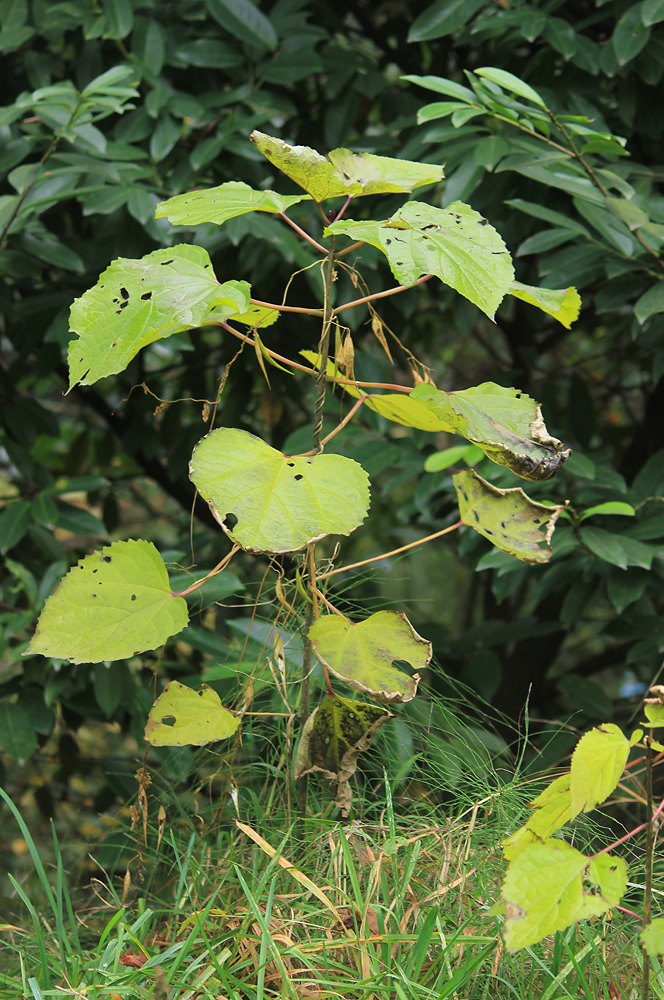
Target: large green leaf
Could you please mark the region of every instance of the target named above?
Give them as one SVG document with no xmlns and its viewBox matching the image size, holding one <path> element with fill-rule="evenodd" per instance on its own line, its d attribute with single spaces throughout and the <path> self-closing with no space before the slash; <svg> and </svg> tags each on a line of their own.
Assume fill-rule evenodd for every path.
<svg viewBox="0 0 664 1000">
<path fill-rule="evenodd" d="M 407 203 L 393 216 L 385 222 L 340 220 L 327 227 L 325 235 L 339 233 L 371 244 L 386 254 L 394 276 L 404 285 L 412 285 L 423 275 L 432 274 L 467 298 L 491 318 L 505 295 L 513 286 L 514 272 L 510 255 L 500 235 L 473 209 L 461 202 L 455 202 L 445 209 L 413 201 Z"/>
<path fill-rule="evenodd" d="M 548 562 L 552 554 L 550 543 L 557 519 L 564 509 L 563 505 L 546 506 L 533 501 L 519 488 L 503 490 L 494 487 L 480 477 L 472 470 L 468 469 L 455 474 L 453 478 L 459 504 L 461 520 L 493 543 L 497 548 L 526 562 L 539 563 Z"/>
<path fill-rule="evenodd" d="M 564 842 L 557 840 L 549 840 L 544 843 L 536 843 L 526 846 L 510 864 L 502 889 L 506 916 L 504 932 L 507 948 L 512 951 L 527 947 L 583 918 L 598 916 L 617 905 L 626 887 L 627 865 L 622 858 L 604 854 L 592 860 Z"/>
<path fill-rule="evenodd" d="M 236 38 L 250 45 L 268 48 L 272 50 L 276 49 L 278 42 L 278 37 L 273 24 L 265 14 L 250 0 L 207 0 L 207 7 L 212 17 L 227 31 Z"/>
<path fill-rule="evenodd" d="M 256 211 L 272 214 L 281 214 L 291 206 L 307 199 L 309 195 L 297 195 L 285 196 L 270 190 L 254 190 L 247 183 L 231 181 L 215 187 L 178 195 L 158 204 L 155 213 L 156 219 L 165 217 L 175 225 L 198 225 L 204 223 L 212 223 L 221 224 L 233 218 Z"/>
<path fill-rule="evenodd" d="M 406 661 L 415 671 L 425 668 L 431 659 L 432 645 L 416 633 L 406 616 L 400 613 L 383 611 L 370 616 L 366 621 L 355 624 L 337 615 L 330 615 L 319 619 L 308 632 L 316 654 L 332 673 L 354 689 L 384 704 L 407 702 L 414 697 L 420 677 L 416 672 L 412 677 L 392 665 L 394 661 Z"/>
<path fill-rule="evenodd" d="M 117 541 L 82 560 L 70 571 L 47 601 L 39 619 L 38 626 L 26 652 L 68 660 L 75 663 L 114 660 L 133 656 L 142 651 L 154 649 L 182 630 L 189 623 L 186 600 L 172 594 L 166 568 L 161 556 L 153 544 L 143 540 Z"/>
<path fill-rule="evenodd" d="M 249 308 L 251 287 L 244 281 L 217 282 L 207 251 L 197 246 L 182 245 L 157 250 L 138 260 L 118 258 L 104 271 L 96 285 L 73 302 L 69 328 L 81 338 L 69 343 L 70 389 L 78 383 L 89 385 L 104 377 L 123 371 L 131 359 L 145 346 L 181 331 L 224 320 Z"/>
<path fill-rule="evenodd" d="M 345 148 L 334 149 L 328 154 L 329 159 L 307 146 L 293 146 L 280 139 L 255 131 L 250 136 L 259 150 L 272 164 L 306 191 L 318 202 L 334 197 L 358 197 L 372 194 L 408 192 L 419 186 L 439 182 L 443 176 L 443 168 L 439 166 L 392 158 L 366 153 L 356 154 Z"/>
<path fill-rule="evenodd" d="M 581 305 L 581 299 L 575 287 L 559 290 L 539 288 L 525 285 L 519 282 L 514 282 L 509 293 L 517 298 L 537 307 L 557 319 L 565 328 L 569 329 L 572 323 L 578 318 Z"/>
<path fill-rule="evenodd" d="M 227 738 L 235 733 L 239 725 L 240 719 L 222 706 L 218 694 L 205 683 L 197 692 L 173 679 L 166 687 L 151 709 L 145 729 L 145 740 L 156 746 L 201 746 L 211 742 Z"/>
<path fill-rule="evenodd" d="M 522 828 L 502 842 L 505 856 L 509 861 L 529 844 L 546 840 L 572 818 L 570 787 L 570 776 L 569 772 L 555 779 L 528 807 L 535 810 Z"/>
<path fill-rule="evenodd" d="M 632 538 L 603 530 L 598 528 L 582 526 L 579 531 L 579 535 L 584 545 L 594 554 L 604 561 L 619 567 L 624 570 L 629 566 L 635 566 L 645 569 L 650 569 L 653 557 L 657 554 L 657 549 Z"/>
<path fill-rule="evenodd" d="M 522 478 L 533 481 L 549 479 L 555 474 L 561 462 L 565 461 L 571 453 L 559 440 L 550 436 L 543 421 L 539 405 L 525 393 L 489 382 L 464 390 L 448 393 L 424 382 L 413 389 L 411 397 L 423 402 L 450 428 L 478 446 L 494 463 L 506 466 Z"/>
<path fill-rule="evenodd" d="M 572 818 L 582 811 L 588 812 L 604 801 L 616 787 L 622 774 L 629 755 L 630 744 L 617 725 L 606 723 L 585 734 L 578 743 L 572 757 L 570 786 L 572 813 Z"/>
<path fill-rule="evenodd" d="M 664 955 L 664 917 L 658 917 L 648 923 L 641 932 L 639 936 L 639 942 L 651 958 L 655 958 Z"/>
<path fill-rule="evenodd" d="M 206 436 L 194 449 L 190 467 L 190 477 L 203 497 L 207 500 L 215 517 L 232 539 L 248 551 L 289 552 L 298 550 L 315 540 L 332 533 L 347 535 L 362 523 L 369 506 L 368 476 L 358 463 L 339 455 L 321 455 L 310 457 L 286 456 L 247 431 L 229 428 L 218 428 Z"/>
<path fill-rule="evenodd" d="M 335 695 L 328 695 L 311 715 L 304 725 L 296 755 L 294 774 L 296 779 L 306 774 L 317 773 L 325 780 L 332 783 L 335 790 L 335 803 L 344 816 L 348 815 L 352 798 L 349 780 L 356 771 L 359 754 L 368 749 L 373 738 L 380 727 L 393 716 L 383 708 L 370 704 L 347 700 Z"/>
</svg>

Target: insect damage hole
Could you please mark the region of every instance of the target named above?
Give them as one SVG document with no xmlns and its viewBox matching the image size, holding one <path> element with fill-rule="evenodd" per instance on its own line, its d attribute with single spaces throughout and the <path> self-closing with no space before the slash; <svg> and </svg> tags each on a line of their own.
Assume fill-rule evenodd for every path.
<svg viewBox="0 0 664 1000">
<path fill-rule="evenodd" d="M 294 476 L 294 480 L 298 481 L 304 478 L 302 474 L 298 474 Z"/>
<path fill-rule="evenodd" d="M 106 554 L 102 554 L 101 559 L 102 562 L 109 563 L 112 561 L 112 557 L 110 555 Z"/>
<path fill-rule="evenodd" d="M 230 512 L 226 514 L 226 515 L 223 521 L 223 525 L 228 531 L 232 531 L 238 523 L 238 518 L 234 513 Z"/>
<path fill-rule="evenodd" d="M 175 725 L 177 720 L 175 716 L 171 715 L 168 715 L 161 718 L 161 723 L 167 726 L 172 727 Z"/>
</svg>

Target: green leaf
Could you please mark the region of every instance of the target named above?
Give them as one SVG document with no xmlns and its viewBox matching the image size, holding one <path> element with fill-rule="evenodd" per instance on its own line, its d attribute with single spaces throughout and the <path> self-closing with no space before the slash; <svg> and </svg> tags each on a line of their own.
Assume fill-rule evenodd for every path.
<svg viewBox="0 0 664 1000">
<path fill-rule="evenodd" d="M 234 574 L 227 572 L 221 572 L 212 577 L 198 589 L 185 596 L 185 600 L 195 609 L 206 607 L 212 603 L 220 601 L 243 590 L 244 586 Z M 188 573 L 182 572 L 170 576 L 170 585 L 175 596 L 179 595 L 196 581 L 206 576 L 209 571 L 203 570 L 196 570 Z"/>
<path fill-rule="evenodd" d="M 451 430 L 447 424 L 438 417 L 424 402 L 401 393 L 373 395 L 367 397 L 364 405 L 390 420 L 402 425 L 430 432 L 438 432 Z"/>
<path fill-rule="evenodd" d="M 541 288 L 525 285 L 519 282 L 514 282 L 508 293 L 535 306 L 557 319 L 567 330 L 578 317 L 581 305 L 581 299 L 576 288 L 572 287 L 558 290 Z"/>
<path fill-rule="evenodd" d="M 464 459 L 470 466 L 483 457 L 483 452 L 474 445 L 456 445 L 435 453 L 427 457 L 424 466 L 426 472 L 432 473 L 444 470 Z M 471 461 L 467 461 L 470 457 Z"/>
<path fill-rule="evenodd" d="M 562 841 L 549 840 L 544 843 L 535 843 L 525 847 L 510 864 L 502 889 L 506 916 L 504 932 L 506 946 L 510 952 L 530 946 L 581 919 L 600 915 L 617 904 L 626 886 L 627 866 L 623 859 L 609 855 L 600 855 L 602 860 L 589 858 Z"/>
<path fill-rule="evenodd" d="M 216 280 L 207 251 L 197 246 L 182 245 L 155 251 L 138 260 L 118 258 L 103 272 L 97 284 L 75 300 L 71 308 L 70 327 L 80 338 L 69 343 L 70 389 L 78 383 L 89 385 L 104 377 L 124 370 L 131 359 L 145 346 L 178 332 L 214 322 L 221 322 L 237 312 L 245 311 L 249 307 L 250 287 L 246 282 L 226 282 L 220 285 Z"/>
<path fill-rule="evenodd" d="M 456 98 L 461 101 L 467 102 L 476 103 L 476 96 L 472 90 L 453 81 L 430 75 L 425 76 L 411 75 L 404 75 L 401 79 L 405 81 L 410 82 L 432 91 Z"/>
<path fill-rule="evenodd" d="M 604 561 L 624 569 L 630 566 L 636 566 L 646 569 L 650 569 L 656 550 L 634 539 L 609 532 L 602 529 L 591 527 L 582 527 L 579 531 L 579 535 L 584 545 L 594 554 Z"/>
<path fill-rule="evenodd" d="M 327 695 L 305 723 L 296 754 L 294 773 L 296 779 L 306 774 L 317 773 L 335 787 L 335 805 L 342 810 L 342 815 L 347 816 L 351 806 L 352 796 L 349 781 L 355 772 L 359 755 L 369 747 L 373 738 L 381 726 L 393 716 L 383 708 L 370 704 L 347 700 L 335 695 Z"/>
<path fill-rule="evenodd" d="M 635 510 L 631 505 L 623 502 L 611 501 L 596 505 L 585 510 L 579 517 L 579 521 L 583 521 L 587 518 L 598 514 L 609 515 L 635 516 Z"/>
<path fill-rule="evenodd" d="M 642 324 L 653 315 L 664 312 L 664 280 L 659 280 L 638 299 L 634 307 L 634 313 L 638 321 Z"/>
<path fill-rule="evenodd" d="M 539 404 L 524 393 L 489 382 L 464 390 L 447 393 L 424 382 L 413 389 L 411 397 L 425 402 L 446 425 L 479 447 L 496 464 L 506 466 L 522 478 L 533 481 L 545 480 L 552 477 L 571 452 L 558 440 L 550 436 L 543 421 Z"/>
<path fill-rule="evenodd" d="M 535 563 L 549 562 L 552 552 L 550 543 L 557 519 L 565 507 L 560 505 L 550 507 L 531 501 L 520 488 L 504 490 L 497 489 L 469 469 L 454 475 L 453 479 L 459 504 L 461 520 L 486 538 L 499 549 L 524 561 Z"/>
<path fill-rule="evenodd" d="M 357 222 L 342 220 L 325 229 L 325 235 L 339 233 L 367 242 L 381 250 L 388 258 L 393 274 L 403 285 L 413 285 L 422 275 L 433 274 L 467 298 L 491 318 L 514 282 L 514 274 L 511 258 L 500 236 L 477 212 L 461 202 L 455 202 L 444 210 L 422 203 L 413 201 L 407 203 L 386 222 Z"/>
<path fill-rule="evenodd" d="M 650 28 L 644 23 L 640 2 L 628 8 L 617 23 L 611 40 L 619 65 L 623 66 L 637 55 L 647 43 L 650 37 Z"/>
<path fill-rule="evenodd" d="M 367 512 L 369 503 L 368 477 L 358 463 L 339 455 L 319 455 L 310 457 L 286 456 L 252 434 L 239 429 L 219 428 L 209 433 L 194 449 L 190 466 L 190 477 L 203 497 L 207 500 L 215 517 L 230 537 L 247 551 L 276 553 L 296 551 L 327 534 L 348 534 L 361 524 Z"/>
<path fill-rule="evenodd" d="M 318 202 L 334 197 L 359 196 L 386 193 L 407 193 L 420 186 L 439 182 L 443 176 L 443 167 L 386 157 L 368 153 L 356 154 L 345 148 L 331 150 L 328 160 L 312 148 L 305 146 L 293 146 L 280 139 L 267 135 L 255 130 L 250 137 L 262 154 L 283 173 L 304 189 Z"/>
<path fill-rule="evenodd" d="M 473 15 L 484 6 L 484 0 L 437 0 L 422 13 L 414 22 L 409 31 L 407 39 L 408 43 L 426 41 L 442 37 L 451 33 L 466 25 Z"/>
<path fill-rule="evenodd" d="M 145 740 L 155 746 L 201 746 L 217 740 L 227 739 L 238 730 L 240 719 L 222 706 L 218 694 L 205 683 L 197 692 L 173 679 L 166 687 L 151 709 L 145 729 Z"/>
<path fill-rule="evenodd" d="M 589 812 L 606 799 L 617 786 L 628 758 L 630 744 L 617 725 L 606 723 L 585 734 L 578 743 L 572 757 L 570 787 L 572 810 L 572 818 L 582 811 Z"/>
<path fill-rule="evenodd" d="M 337 615 L 327 615 L 313 624 L 309 633 L 317 658 L 335 675 L 355 690 L 383 704 L 390 704 L 410 701 L 415 695 L 420 676 L 417 672 L 411 677 L 392 665 L 395 660 L 408 662 L 415 671 L 426 668 L 431 658 L 432 645 L 417 634 L 404 614 L 384 611 L 376 613 L 362 622 L 355 624 Z"/>
<path fill-rule="evenodd" d="M 664 0 L 644 0 L 641 4 L 641 14 L 644 25 L 649 26 L 660 22 L 664 20 Z"/>
<path fill-rule="evenodd" d="M 31 503 L 24 500 L 17 499 L 7 505 L 6 509 L 0 514 L 0 554 L 4 555 L 22 540 L 27 531 L 31 521 Z"/>
<path fill-rule="evenodd" d="M 16 761 L 24 762 L 37 750 L 37 739 L 34 727 L 25 711 L 18 705 L 2 700 L 0 704 L 0 745 L 5 752 Z"/>
<path fill-rule="evenodd" d="M 524 826 L 514 834 L 503 841 L 504 853 L 507 860 L 511 860 L 529 844 L 547 840 L 555 832 L 571 820 L 570 774 L 567 773 L 554 780 L 534 801 L 529 804 L 529 808 L 535 810 Z"/>
<path fill-rule="evenodd" d="M 503 89 L 527 99 L 543 108 L 547 107 L 539 94 L 531 87 L 517 77 L 507 71 L 492 67 L 483 67 L 472 70 L 476 75 L 487 79 L 503 88 Z"/>
<path fill-rule="evenodd" d="M 235 314 L 229 318 L 235 323 L 241 323 L 254 329 L 268 327 L 278 320 L 280 313 L 277 309 L 273 309 L 268 307 L 252 305 L 247 311 Z M 284 371 L 288 370 L 277 364 L 270 355 L 265 354 L 265 358 L 268 362 Z"/>
<path fill-rule="evenodd" d="M 133 8 L 131 0 L 104 0 L 103 6 L 103 10 L 106 17 L 107 29 L 104 33 L 104 38 L 119 39 L 124 38 L 131 32 L 133 25 Z"/>
<path fill-rule="evenodd" d="M 165 217 L 175 225 L 197 225 L 210 222 L 221 225 L 230 219 L 255 211 L 277 214 L 283 213 L 291 206 L 308 199 L 309 195 L 297 195 L 285 196 L 270 190 L 255 190 L 243 182 L 228 182 L 219 186 L 178 195 L 158 204 L 155 213 L 157 219 Z"/>
<path fill-rule="evenodd" d="M 644 705 L 644 711 L 646 716 L 647 722 L 642 724 L 648 727 L 660 727 L 664 726 L 664 705 L 660 703 L 654 703 L 654 704 L 646 702 Z"/>
<path fill-rule="evenodd" d="M 277 34 L 272 23 L 251 0 L 206 0 L 208 10 L 211 16 L 234 37 L 251 45 L 273 50 L 277 48 L 278 40 Z"/>
<path fill-rule="evenodd" d="M 664 954 L 664 917 L 658 917 L 648 923 L 641 932 L 639 936 L 639 943 L 646 951 L 651 958 L 656 958 Z"/>
<path fill-rule="evenodd" d="M 173 596 L 164 562 L 153 544 L 142 539 L 116 542 L 83 559 L 68 573 L 55 591 L 47 600 L 26 653 L 65 659 L 75 663 L 122 659 L 159 646 L 186 626 L 188 621 L 187 605 L 183 598 Z"/>
</svg>

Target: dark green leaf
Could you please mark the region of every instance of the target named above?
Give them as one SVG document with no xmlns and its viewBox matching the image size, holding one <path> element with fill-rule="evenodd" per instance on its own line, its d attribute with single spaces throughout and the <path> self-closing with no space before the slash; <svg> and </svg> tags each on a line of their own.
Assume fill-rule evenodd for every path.
<svg viewBox="0 0 664 1000">
<path fill-rule="evenodd" d="M 251 45 L 273 50 L 277 47 L 278 41 L 276 32 L 271 22 L 258 8 L 251 0 L 206 0 L 208 10 L 213 18 L 234 37 Z"/>
<path fill-rule="evenodd" d="M 640 4 L 641 10 L 641 14 L 644 25 L 649 26 L 660 22 L 664 20 L 664 0 L 645 0 Z"/>
<path fill-rule="evenodd" d="M 28 716 L 21 707 L 5 700 L 0 703 L 0 747 L 11 757 L 18 761 L 25 761 L 33 754 L 37 747 L 37 740 L 35 731 Z"/>
<path fill-rule="evenodd" d="M 103 36 L 114 39 L 120 39 L 125 37 L 131 32 L 133 25 L 133 6 L 131 0 L 104 0 L 103 7 L 107 23 L 107 29 Z"/>
<path fill-rule="evenodd" d="M 175 53 L 176 58 L 190 65 L 201 67 L 218 69 L 227 68 L 238 65 L 243 62 L 242 54 L 237 48 L 216 39 L 206 38 L 200 38 L 180 45 Z"/>
<path fill-rule="evenodd" d="M 628 8 L 617 23 L 611 40 L 619 65 L 623 66 L 637 55 L 647 43 L 650 37 L 650 28 L 645 25 L 642 15 L 642 5 L 638 3 Z"/>
<path fill-rule="evenodd" d="M 571 24 L 563 19 L 556 17 L 550 17 L 544 31 L 544 38 L 559 52 L 568 60 L 576 50 L 576 34 Z"/>
<path fill-rule="evenodd" d="M 664 312 L 664 280 L 660 279 L 639 298 L 634 308 L 634 313 L 639 322 L 642 324 L 653 315 Z"/>
<path fill-rule="evenodd" d="M 6 509 L 0 514 L 0 553 L 4 555 L 22 540 L 28 529 L 31 519 L 31 502 L 17 499 L 7 505 Z"/>
<path fill-rule="evenodd" d="M 408 34 L 408 42 L 426 41 L 442 37 L 455 31 L 464 26 L 478 10 L 484 6 L 484 0 L 438 0 L 422 13 L 413 23 Z"/>
<path fill-rule="evenodd" d="M 630 566 L 634 566 L 650 569 L 651 563 L 656 550 L 634 539 L 611 533 L 602 529 L 591 527 L 582 527 L 579 532 L 582 541 L 588 549 L 604 561 L 624 569 Z"/>
<path fill-rule="evenodd" d="M 77 534 L 101 537 L 107 537 L 108 534 L 102 521 L 86 509 L 78 507 L 57 499 L 54 503 L 57 511 L 57 526 Z"/>
</svg>

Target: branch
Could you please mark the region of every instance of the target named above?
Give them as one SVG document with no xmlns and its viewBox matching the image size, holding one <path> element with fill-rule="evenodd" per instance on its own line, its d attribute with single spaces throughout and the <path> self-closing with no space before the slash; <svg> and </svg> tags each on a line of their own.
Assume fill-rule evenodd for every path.
<svg viewBox="0 0 664 1000">
<path fill-rule="evenodd" d="M 412 285 L 407 286 L 403 285 L 397 286 L 384 291 L 368 295 L 335 308 L 335 314 L 347 309 L 372 301 L 390 296 L 415 287 L 430 279 L 433 275 L 428 274 L 421 277 Z"/>
<path fill-rule="evenodd" d="M 328 250 L 311 237 L 299 226 L 283 212 L 278 215 L 288 224 L 304 239 L 316 248 L 320 252 L 324 255 L 328 254 Z"/>
<path fill-rule="evenodd" d="M 435 533 L 396 549 L 365 560 L 335 569 L 327 573 L 318 576 L 318 581 L 325 580 L 342 572 L 346 572 L 369 564 L 375 562 L 380 561 L 408 550 L 454 531 L 464 523 L 460 520 L 451 526 Z"/>
</svg>

